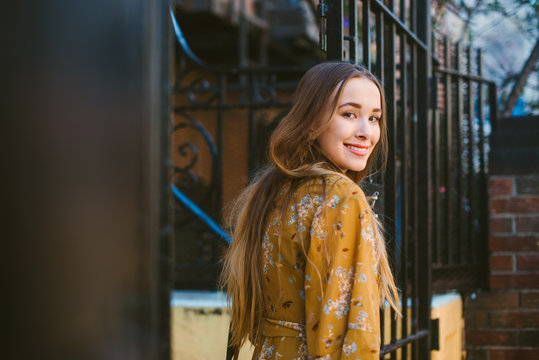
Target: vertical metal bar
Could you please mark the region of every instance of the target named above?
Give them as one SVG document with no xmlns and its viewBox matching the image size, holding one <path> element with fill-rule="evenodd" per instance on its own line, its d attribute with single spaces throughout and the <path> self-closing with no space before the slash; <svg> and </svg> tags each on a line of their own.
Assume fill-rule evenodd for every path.
<svg viewBox="0 0 539 360">
<path fill-rule="evenodd" d="M 410 5 L 410 26 L 413 32 L 416 32 L 417 30 L 417 0 L 410 0 L 411 4 Z"/>
<path fill-rule="evenodd" d="M 479 199 L 480 209 L 480 238 L 478 244 L 477 252 L 479 260 L 480 269 L 487 269 L 486 262 L 480 255 L 486 253 L 488 249 L 487 245 L 488 241 L 488 191 L 487 184 L 486 153 L 484 127 L 485 116 L 484 111 L 485 102 L 484 89 L 485 84 L 480 81 L 478 91 L 478 95 L 479 141 L 479 170 L 479 183 L 480 195 Z M 482 55 L 482 51 L 478 50 L 477 59 L 478 76 L 483 77 Z M 487 276 L 488 272 L 486 270 L 482 270 L 480 286 L 484 286 L 487 282 Z"/>
<path fill-rule="evenodd" d="M 387 122 L 388 140 L 388 161 L 383 183 L 384 183 L 384 205 L 385 221 L 384 225 L 387 232 L 388 242 L 392 249 L 389 251 L 392 268 L 396 269 L 395 262 L 396 264 L 397 230 L 397 198 L 398 190 L 396 146 L 397 148 L 397 136 L 396 91 L 396 43 L 396 35 L 395 24 L 391 22 L 387 25 L 389 30 L 386 34 L 385 45 L 388 48 L 383 51 L 388 54 L 387 67 L 383 76 L 385 79 L 385 88 L 387 96 L 387 114 L 386 118 Z M 382 344 L 384 344 L 384 335 L 385 331 L 382 327 Z M 381 319 L 383 326 L 385 316 Z"/>
<path fill-rule="evenodd" d="M 474 168 L 474 144 L 475 140 L 474 131 L 474 119 L 475 115 L 474 106 L 474 101 L 473 82 L 469 77 L 467 82 L 468 92 L 468 169 L 468 205 L 469 213 L 467 217 L 468 225 L 468 233 L 467 250 L 465 253 L 467 262 L 473 263 L 475 259 L 473 252 L 474 252 L 474 245 L 478 239 L 476 239 L 475 234 L 476 208 L 475 210 L 476 203 L 474 198 L 475 196 L 475 186 L 476 178 Z M 471 76 L 473 73 L 473 54 L 472 47 L 468 45 L 467 52 L 467 71 Z"/>
<path fill-rule="evenodd" d="M 238 55 L 238 66 L 241 68 L 247 66 L 248 60 L 248 26 L 247 21 L 245 16 L 246 12 L 246 0 L 240 0 L 239 19 Z"/>
<path fill-rule="evenodd" d="M 388 96 L 388 133 L 389 152 L 388 171 L 384 180 L 386 195 L 386 204 L 388 211 L 387 215 L 392 217 L 391 227 L 392 233 L 392 257 L 391 257 L 393 269 L 397 269 L 397 263 L 401 260 L 397 258 L 400 238 L 398 234 L 402 226 L 402 222 L 399 218 L 398 210 L 399 182 L 399 174 L 397 153 L 398 143 L 398 130 L 399 123 L 397 120 L 397 99 L 396 95 L 397 87 L 396 73 L 397 69 L 396 58 L 396 40 L 397 36 L 395 22 L 389 22 L 389 29 L 386 40 L 387 48 L 385 52 L 389 56 L 387 70 L 386 80 Z M 394 342 L 396 331 L 396 323 L 394 320 L 395 311 L 391 311 L 390 331 L 390 342 Z M 406 297 L 401 295 L 401 311 L 404 315 L 406 311 Z M 389 0 L 389 7 L 394 13 L 394 0 Z M 397 273 L 397 281 L 402 276 Z M 394 360 L 394 351 L 390 356 Z"/>
<path fill-rule="evenodd" d="M 464 223 L 463 218 L 464 214 L 463 209 L 463 199 L 464 193 L 462 157 L 463 147 L 463 143 L 462 139 L 463 135 L 462 125 L 463 119 L 463 101 L 462 78 L 461 76 L 457 75 L 456 112 L 456 131 L 455 135 L 456 139 L 456 150 L 455 157 L 457 170 L 456 168 L 457 186 L 456 190 L 457 198 L 457 202 L 456 206 L 457 210 L 457 228 L 455 246 L 456 244 L 456 253 L 459 264 L 462 260 L 462 244 L 465 238 L 463 224 Z M 461 70 L 461 44 L 457 42 L 456 49 L 456 70 L 459 74 Z"/>
<path fill-rule="evenodd" d="M 328 0 L 327 3 L 326 36 L 327 42 L 326 41 L 327 48 L 326 56 L 328 60 L 342 60 L 343 58 L 343 4 L 342 0 Z"/>
<path fill-rule="evenodd" d="M 222 219 L 222 211 L 223 175 L 223 164 L 224 158 L 223 154 L 224 134 L 224 111 L 221 106 L 225 104 L 226 98 L 226 73 L 222 73 L 218 75 L 219 87 L 219 96 L 218 100 L 219 108 L 217 112 L 217 136 L 216 138 L 218 155 L 217 156 L 217 162 L 214 175 L 216 187 L 216 198 L 217 206 L 216 204 L 217 219 Z"/>
<path fill-rule="evenodd" d="M 431 135 L 433 138 L 433 144 L 434 152 L 433 157 L 434 159 L 432 164 L 433 168 L 433 185 L 434 189 L 433 196 L 434 205 L 433 214 L 434 221 L 433 226 L 433 264 L 440 265 L 442 264 L 441 253 L 441 222 L 442 206 L 440 192 L 441 185 L 440 180 L 441 178 L 440 163 L 441 156 L 440 151 L 441 144 L 440 137 L 442 129 L 440 124 L 441 120 L 439 112 L 435 111 L 433 115 L 433 132 Z"/>
<path fill-rule="evenodd" d="M 419 291 L 421 285 L 419 281 L 419 273 L 420 269 L 418 265 L 418 260 L 423 254 L 424 249 L 420 249 L 418 240 L 419 236 L 419 187 L 418 189 L 419 155 L 418 122 L 418 80 L 417 51 L 417 45 L 413 45 L 411 49 L 411 73 L 412 71 L 411 82 L 412 86 L 410 90 L 413 119 L 412 138 L 413 164 L 414 164 L 412 176 L 412 198 L 413 211 L 411 215 L 413 226 L 414 235 L 413 248 L 414 252 L 413 255 L 414 263 L 412 268 L 413 274 L 413 299 L 412 318 L 415 319 L 418 317 L 419 309 L 418 305 Z M 419 330 L 416 323 L 412 323 L 412 332 L 415 333 Z M 417 359 L 419 354 L 416 350 L 413 355 Z"/>
<path fill-rule="evenodd" d="M 248 169 L 249 179 L 253 178 L 256 165 L 258 148 L 257 144 L 258 144 L 256 137 L 256 132 L 255 115 L 253 106 L 254 100 L 254 94 L 257 84 L 256 73 L 249 73 L 248 88 L 249 105 L 248 116 L 248 137 L 249 135 L 248 144 Z"/>
<path fill-rule="evenodd" d="M 434 190 L 433 194 L 434 198 L 434 204 L 433 215 L 434 219 L 433 230 L 433 262 L 437 265 L 441 265 L 441 215 L 442 211 L 440 190 L 441 186 L 441 157 L 440 153 L 442 128 L 440 123 L 441 119 L 438 109 L 433 109 L 433 132 L 431 135 L 433 139 L 433 147 L 434 151 L 432 164 L 433 176 L 433 182 Z M 433 96 L 437 96 L 437 83 L 435 83 L 436 88 L 433 88 Z M 433 78 L 437 75 L 433 74 Z"/>
<path fill-rule="evenodd" d="M 409 214 L 413 210 L 412 205 L 409 200 L 411 195 L 410 176 L 410 167 L 414 165 L 410 147 L 410 131 L 411 123 L 410 114 L 408 106 L 408 75 L 407 52 L 408 52 L 406 34 L 401 32 L 400 37 L 400 105 L 401 113 L 399 125 L 399 143 L 401 147 L 401 167 L 400 178 L 401 220 L 400 267 L 401 281 L 400 285 L 403 304 L 403 316 L 401 320 L 401 330 L 403 338 L 406 333 L 406 325 L 409 317 L 407 304 L 409 296 L 408 291 L 408 286 L 410 279 L 408 272 L 408 262 L 413 267 L 414 259 L 409 259 L 409 249 L 411 224 Z M 393 356 L 397 353 L 392 353 L 392 360 Z"/>
<path fill-rule="evenodd" d="M 350 62 L 356 64 L 359 62 L 358 55 L 358 19 L 357 15 L 358 11 L 357 0 L 349 0 L 348 4 L 349 14 L 349 33 L 350 37 L 349 40 Z"/>
<path fill-rule="evenodd" d="M 319 45 L 321 50 L 323 51 L 327 51 L 327 0 L 320 0 L 318 9 L 320 18 L 319 27 Z"/>
<path fill-rule="evenodd" d="M 248 44 L 249 46 L 248 37 L 248 25 L 247 20 L 245 15 L 246 11 L 246 0 L 239 0 L 239 10 L 238 8 L 239 15 L 238 19 L 239 23 L 238 28 L 238 48 L 237 52 L 238 60 L 238 68 L 244 68 L 248 66 L 248 59 L 249 53 Z M 244 74 L 241 72 L 238 81 L 240 87 L 244 87 L 248 86 L 247 82 L 248 80 Z M 240 95 L 240 101 L 246 101 L 245 93 L 241 92 Z M 233 1 L 231 6 L 235 6 Z"/>
<path fill-rule="evenodd" d="M 266 66 L 268 62 L 268 54 L 269 32 L 267 26 L 262 30 L 262 34 L 260 38 L 259 45 L 259 62 L 261 66 Z M 267 10 L 268 6 L 266 1 L 259 1 L 258 3 L 260 7 L 260 13 L 256 15 L 260 16 L 266 25 L 270 25 L 269 24 L 269 13 Z"/>
<path fill-rule="evenodd" d="M 447 253 L 446 254 L 447 258 L 445 264 L 450 265 L 453 261 L 452 253 L 453 235 L 453 221 L 452 178 L 453 171 L 452 167 L 453 153 L 453 139 L 452 102 L 452 79 L 451 75 L 447 74 L 445 76 L 445 97 L 446 153 L 446 157 L 445 161 L 446 167 L 446 187 L 445 191 L 446 205 L 446 223 L 444 241 Z M 448 37 L 444 36 L 444 48 L 445 62 L 444 66 L 449 69 L 451 65 L 451 58 L 450 43 Z"/>
<path fill-rule="evenodd" d="M 384 77 L 384 61 L 385 57 L 384 48 L 384 17 L 382 11 L 378 10 L 376 13 L 376 40 L 377 44 L 376 47 L 377 51 L 376 53 L 377 57 L 376 62 L 376 74 L 383 85 L 385 80 Z"/>
<path fill-rule="evenodd" d="M 484 91 L 484 83 L 480 82 L 478 89 L 478 107 L 479 129 L 479 151 L 480 155 L 479 164 L 480 172 L 481 176 L 486 175 L 486 164 L 484 155 L 485 151 L 484 121 L 484 108 L 485 104 Z M 481 79 L 483 75 L 482 54 L 482 50 L 478 50 L 477 55 L 477 66 L 478 75 Z"/>
<path fill-rule="evenodd" d="M 496 89 L 496 85 L 493 83 L 489 83 L 489 113 L 490 121 L 492 128 L 492 132 L 493 132 L 497 131 L 500 127 L 500 120 L 498 112 L 497 104 Z"/>
<path fill-rule="evenodd" d="M 362 15 L 362 20 L 363 18 L 362 24 L 363 40 L 362 45 L 363 43 L 363 63 L 366 68 L 371 69 L 371 62 L 370 45 L 371 41 L 370 32 L 370 10 L 371 12 L 370 0 L 363 0 Z"/>
<path fill-rule="evenodd" d="M 426 51 L 421 48 L 417 49 L 417 68 L 422 70 L 417 74 L 418 99 L 422 99 L 418 103 L 418 130 L 417 134 L 418 144 L 418 192 L 423 195 L 418 198 L 418 246 L 425 254 L 418 259 L 416 266 L 420 269 L 418 280 L 419 285 L 418 294 L 418 314 L 417 319 L 418 329 L 424 329 L 428 330 L 429 335 L 419 340 L 418 347 L 419 359 L 430 359 L 431 331 L 430 311 L 431 297 L 431 235 L 432 219 L 430 215 L 432 211 L 431 157 L 432 152 L 431 131 L 431 115 L 428 104 L 430 103 L 429 80 L 432 75 L 431 66 L 431 21 L 430 14 L 431 0 L 418 0 L 417 9 L 418 9 L 417 36 L 429 47 Z"/>
<path fill-rule="evenodd" d="M 440 265 L 440 211 L 441 209 L 440 200 L 440 134 L 441 130 L 439 113 L 437 109 L 433 109 L 433 131 L 431 134 L 433 141 L 433 151 L 434 151 L 431 164 L 433 172 L 433 181 L 432 181 L 434 190 L 433 193 L 434 200 L 433 215 L 433 246 L 432 248 L 433 264 Z M 431 88 L 433 92 L 432 97 L 437 97 L 437 89 L 436 74 L 433 74 L 433 77 L 431 81 Z M 433 36 L 433 46 L 432 50 L 433 54 L 437 53 L 439 43 Z"/>
</svg>

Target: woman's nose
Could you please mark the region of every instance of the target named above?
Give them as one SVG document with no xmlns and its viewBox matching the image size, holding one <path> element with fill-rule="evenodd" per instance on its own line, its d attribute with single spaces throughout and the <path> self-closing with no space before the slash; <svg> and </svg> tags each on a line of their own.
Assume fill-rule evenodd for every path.
<svg viewBox="0 0 539 360">
<path fill-rule="evenodd" d="M 358 117 L 357 121 L 356 130 L 356 137 L 363 137 L 365 138 L 369 136 L 371 131 L 369 124 L 368 119 L 364 117 Z"/>
</svg>

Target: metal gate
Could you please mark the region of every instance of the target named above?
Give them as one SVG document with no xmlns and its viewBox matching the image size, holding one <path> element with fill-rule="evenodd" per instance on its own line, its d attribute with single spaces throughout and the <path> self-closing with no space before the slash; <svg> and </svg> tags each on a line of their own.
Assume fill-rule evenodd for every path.
<svg viewBox="0 0 539 360">
<path fill-rule="evenodd" d="M 388 102 L 388 117 L 389 150 L 388 167 L 382 181 L 384 192 L 384 221 L 398 286 L 401 292 L 403 318 L 396 319 L 393 312 L 384 312 L 381 322 L 383 337 L 390 333 L 390 339 L 383 338 L 381 355 L 390 354 L 390 358 L 428 358 L 433 345 L 431 333 L 432 329 L 430 316 L 431 290 L 431 261 L 432 207 L 431 156 L 432 152 L 431 131 L 432 115 L 429 99 L 431 95 L 430 2 L 425 0 L 395 2 L 370 0 L 358 1 L 321 1 L 322 16 L 325 20 L 325 44 L 328 58 L 361 62 L 377 75 L 385 86 Z"/>
<path fill-rule="evenodd" d="M 495 119 L 495 98 L 495 86 L 481 77 L 480 58 L 473 62 L 472 49 L 467 51 L 466 69 L 461 67 L 462 49 L 434 39 L 430 27 L 430 0 L 380 0 L 322 0 L 316 8 L 313 1 L 291 2 L 316 13 L 316 22 L 320 32 L 320 43 L 325 55 L 318 59 L 335 59 L 364 64 L 380 78 L 384 86 L 388 103 L 389 157 L 386 173 L 362 185 L 368 193 L 384 189 L 375 209 L 383 218 L 387 232 L 388 248 L 401 296 L 404 316 L 398 319 L 388 309 L 382 316 L 382 358 L 429 359 L 431 350 L 437 348 L 437 322 L 429 319 L 433 285 L 437 291 L 452 289 L 464 291 L 481 287 L 485 268 L 487 227 L 485 121 Z M 192 51 L 173 13 L 172 18 L 178 42 L 172 120 L 174 146 L 172 160 L 174 167 L 171 186 L 176 199 L 176 287 L 187 289 L 213 289 L 219 272 L 218 258 L 229 240 L 222 222 L 228 202 L 265 160 L 264 152 L 270 132 L 290 106 L 290 97 L 299 79 L 308 66 L 267 65 L 267 27 L 249 24 L 238 8 L 238 66 L 208 65 Z M 248 29 L 256 31 L 258 66 L 248 66 L 247 55 L 253 51 Z M 267 9 L 263 0 L 257 11 L 263 15 Z M 486 85 L 489 89 L 487 102 L 484 95 Z M 268 3 L 288 3 L 275 0 Z"/>
</svg>

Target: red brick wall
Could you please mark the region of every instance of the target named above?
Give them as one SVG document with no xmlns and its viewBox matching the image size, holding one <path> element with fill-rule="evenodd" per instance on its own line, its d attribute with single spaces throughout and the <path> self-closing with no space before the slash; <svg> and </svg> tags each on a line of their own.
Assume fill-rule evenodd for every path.
<svg viewBox="0 0 539 360">
<path fill-rule="evenodd" d="M 465 308 L 465 339 L 467 358 L 472 360 L 531 359 L 539 359 L 539 174 L 525 176 L 491 176 L 489 181 L 490 209 L 490 232 L 489 245 L 490 255 L 489 291 L 473 294 L 466 299 Z"/>
</svg>

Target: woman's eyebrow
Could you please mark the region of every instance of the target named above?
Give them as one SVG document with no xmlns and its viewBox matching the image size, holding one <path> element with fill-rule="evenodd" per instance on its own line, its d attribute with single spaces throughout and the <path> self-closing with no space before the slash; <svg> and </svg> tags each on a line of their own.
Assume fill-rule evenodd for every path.
<svg viewBox="0 0 539 360">
<path fill-rule="evenodd" d="M 361 104 L 360 104 L 353 102 L 346 102 L 348 103 L 344 103 L 339 106 L 339 108 L 347 106 L 352 106 L 357 108 L 360 109 L 362 108 Z"/>
<path fill-rule="evenodd" d="M 339 104 L 339 108 L 345 107 L 346 106 L 350 106 L 355 107 L 359 109 L 363 108 L 362 107 L 362 105 L 358 103 L 352 102 L 346 102 L 348 103 L 344 103 L 340 105 Z M 377 108 L 373 108 L 371 112 L 375 113 L 376 112 L 382 112 L 381 109 Z"/>
</svg>

